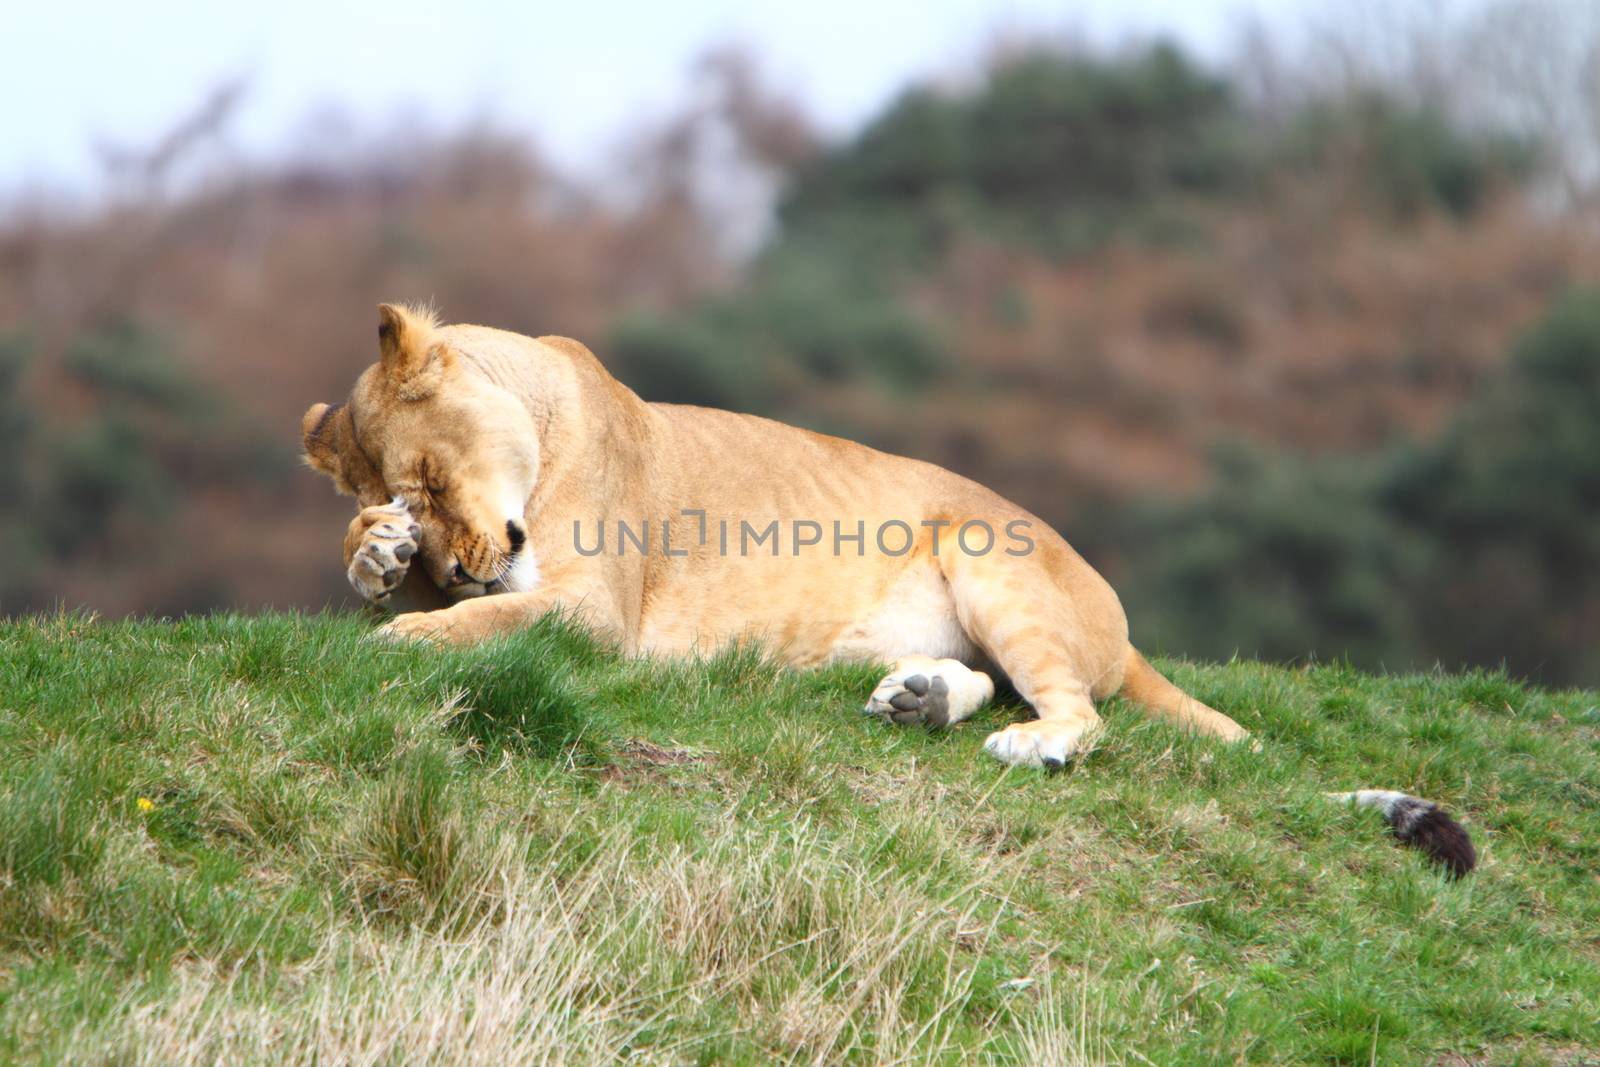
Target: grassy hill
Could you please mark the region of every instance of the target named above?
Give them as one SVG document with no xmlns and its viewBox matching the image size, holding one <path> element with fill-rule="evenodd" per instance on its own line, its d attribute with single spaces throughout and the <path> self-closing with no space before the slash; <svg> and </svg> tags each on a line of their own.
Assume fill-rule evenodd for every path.
<svg viewBox="0 0 1600 1067">
<path fill-rule="evenodd" d="M 1342 666 L 1164 665 L 1186 687 L 1258 733 L 1262 754 L 1199 742 L 1111 705 L 1101 748 L 1061 776 L 1003 769 L 979 753 L 982 736 L 1020 711 L 1002 706 L 945 735 L 890 728 L 856 713 L 877 672 L 868 666 L 795 674 L 741 652 L 690 665 L 628 661 L 553 620 L 497 648 L 453 654 L 364 643 L 360 618 L 278 616 L 106 624 L 71 615 L 0 624 L 0 1060 L 47 1063 L 431 1062 L 938 1063 L 1576 1063 L 1600 1056 L 1600 696 L 1536 691 L 1496 674 L 1371 677 Z M 1378 816 L 1323 804 L 1319 789 L 1399 787 L 1445 801 L 1475 832 L 1484 861 L 1476 875 L 1452 884 L 1390 841 Z"/>
</svg>

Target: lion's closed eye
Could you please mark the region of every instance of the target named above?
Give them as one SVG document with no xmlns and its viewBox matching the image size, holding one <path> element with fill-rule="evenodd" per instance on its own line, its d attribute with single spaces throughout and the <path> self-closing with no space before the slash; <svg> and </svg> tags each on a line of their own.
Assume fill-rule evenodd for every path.
<svg viewBox="0 0 1600 1067">
<path fill-rule="evenodd" d="M 442 478 L 425 462 L 419 465 L 419 481 L 428 495 L 436 499 L 442 499 L 447 495 L 448 486 Z"/>
</svg>

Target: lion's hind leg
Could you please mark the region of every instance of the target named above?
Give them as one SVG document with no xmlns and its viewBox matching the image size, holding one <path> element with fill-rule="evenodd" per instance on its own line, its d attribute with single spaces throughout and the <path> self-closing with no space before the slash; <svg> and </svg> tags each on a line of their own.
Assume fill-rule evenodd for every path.
<svg viewBox="0 0 1600 1067">
<path fill-rule="evenodd" d="M 1030 700 L 1039 716 L 1039 720 L 1015 723 L 989 735 L 983 746 L 985 751 L 1004 763 L 1058 770 L 1074 758 L 1092 748 L 1101 728 L 1101 721 L 1088 697 L 1063 693 L 1033 696 Z"/>
<path fill-rule="evenodd" d="M 1038 715 L 1037 721 L 1018 722 L 992 734 L 985 741 L 984 750 L 1007 764 L 1057 769 L 1092 747 L 1102 725 L 1094 701 L 1115 692 L 1121 683 L 1127 642 L 1125 617 L 1111 588 L 1058 538 L 1041 537 L 1036 552 L 1025 556 L 940 554 L 963 629 Z"/>
<path fill-rule="evenodd" d="M 967 719 L 994 697 L 994 683 L 987 674 L 974 670 L 957 660 L 917 656 L 899 658 L 869 698 L 863 712 L 879 716 L 886 722 L 904 725 L 919 724 L 939 729 Z"/>
</svg>

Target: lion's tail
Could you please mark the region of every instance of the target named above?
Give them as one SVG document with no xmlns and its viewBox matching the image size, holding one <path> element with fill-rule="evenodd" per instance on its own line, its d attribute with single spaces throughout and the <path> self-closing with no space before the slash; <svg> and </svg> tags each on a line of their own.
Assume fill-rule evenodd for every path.
<svg viewBox="0 0 1600 1067">
<path fill-rule="evenodd" d="M 1473 870 L 1477 862 L 1476 850 L 1466 830 L 1437 803 L 1396 791 L 1367 789 L 1351 792 L 1326 794 L 1331 800 L 1380 809 L 1388 820 L 1395 836 L 1402 844 L 1418 849 L 1458 878 Z"/>
<path fill-rule="evenodd" d="M 1218 736 L 1229 741 L 1242 741 L 1249 733 L 1231 719 L 1190 696 L 1153 668 L 1131 644 L 1128 649 L 1120 694 L 1151 712 L 1189 729 Z"/>
</svg>

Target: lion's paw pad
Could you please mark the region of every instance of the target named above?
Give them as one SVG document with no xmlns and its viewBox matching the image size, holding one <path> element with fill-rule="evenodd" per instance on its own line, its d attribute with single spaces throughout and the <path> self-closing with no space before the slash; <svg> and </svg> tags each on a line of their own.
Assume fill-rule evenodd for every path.
<svg viewBox="0 0 1600 1067">
<path fill-rule="evenodd" d="M 922 725 L 938 729 L 957 723 L 969 716 L 993 696 L 993 685 L 987 675 L 972 670 L 958 661 L 919 657 L 903 660 L 878 685 L 863 708 L 864 713 L 877 716 L 886 722 L 901 725 Z"/>
<path fill-rule="evenodd" d="M 387 518 L 375 523 L 367 531 L 346 572 L 352 587 L 366 599 L 381 603 L 401 584 L 416 553 L 421 532 L 420 527 L 405 514 L 392 518 Z"/>
<path fill-rule="evenodd" d="M 941 729 L 949 724 L 949 685 L 941 675 L 930 676 L 921 673 L 908 676 L 897 682 L 886 679 L 870 698 L 865 710 L 895 724 L 907 725 L 919 724 Z"/>
</svg>

